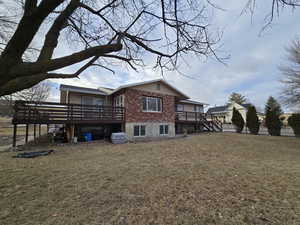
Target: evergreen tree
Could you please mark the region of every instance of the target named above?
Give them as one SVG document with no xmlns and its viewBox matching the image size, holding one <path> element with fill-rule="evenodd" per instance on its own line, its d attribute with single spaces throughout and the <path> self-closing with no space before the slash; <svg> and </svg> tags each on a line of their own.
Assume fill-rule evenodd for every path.
<svg viewBox="0 0 300 225">
<path fill-rule="evenodd" d="M 238 104 L 245 104 L 247 101 L 246 97 L 241 94 L 233 92 L 229 97 L 228 105 L 229 104 L 230 104 L 234 102 Z"/>
<path fill-rule="evenodd" d="M 259 131 L 259 125 L 260 127 L 259 120 L 257 114 L 257 112 L 255 106 L 252 106 L 252 105 L 248 107 L 248 110 L 246 116 L 246 125 L 248 128 L 251 134 L 253 134 L 257 135 Z"/>
<path fill-rule="evenodd" d="M 282 113 L 282 110 L 280 104 L 271 96 L 270 96 L 266 104 L 265 109 L 266 120 L 265 122 L 266 126 L 268 129 L 268 133 L 273 136 L 280 136 L 280 132 L 282 125 L 282 123 L 279 117 Z"/>
<path fill-rule="evenodd" d="M 233 109 L 232 122 L 235 126 L 236 130 L 237 133 L 241 133 L 244 127 L 244 123 L 245 123 L 243 118 L 239 111 L 235 109 L 235 106 Z"/>
<path fill-rule="evenodd" d="M 291 114 L 293 115 L 288 118 L 288 122 L 289 126 L 291 126 L 293 130 L 296 137 L 300 137 L 300 114 Z"/>
</svg>

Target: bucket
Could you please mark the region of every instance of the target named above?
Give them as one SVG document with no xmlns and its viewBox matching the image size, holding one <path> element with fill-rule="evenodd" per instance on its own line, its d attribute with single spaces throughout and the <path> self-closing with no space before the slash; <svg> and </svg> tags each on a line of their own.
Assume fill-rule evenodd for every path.
<svg viewBox="0 0 300 225">
<path fill-rule="evenodd" d="M 86 140 L 87 142 L 92 141 L 92 133 L 88 132 L 89 133 L 84 133 L 85 142 Z"/>
</svg>

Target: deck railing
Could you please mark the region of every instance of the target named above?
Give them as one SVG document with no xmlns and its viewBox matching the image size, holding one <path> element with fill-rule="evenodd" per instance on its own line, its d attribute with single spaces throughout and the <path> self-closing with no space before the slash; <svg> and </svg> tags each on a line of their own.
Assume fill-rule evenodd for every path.
<svg viewBox="0 0 300 225">
<path fill-rule="evenodd" d="M 215 130 L 222 130 L 222 122 L 216 118 L 209 114 L 198 112 L 176 111 L 176 121 L 180 122 L 193 123 L 201 123 L 205 125 L 210 127 L 210 129 Z"/>
<path fill-rule="evenodd" d="M 205 113 L 197 112 L 178 111 L 176 113 L 176 120 L 179 121 L 189 121 L 193 122 L 194 121 L 203 121 L 205 118 Z"/>
<path fill-rule="evenodd" d="M 124 121 L 125 110 L 123 107 L 101 106 L 93 105 L 69 104 L 50 102 L 21 101 L 16 101 L 14 106 L 15 114 L 14 112 L 13 123 L 16 124 L 26 123 L 39 124 L 72 123 L 84 123 L 105 122 L 109 123 L 120 122 Z"/>
</svg>

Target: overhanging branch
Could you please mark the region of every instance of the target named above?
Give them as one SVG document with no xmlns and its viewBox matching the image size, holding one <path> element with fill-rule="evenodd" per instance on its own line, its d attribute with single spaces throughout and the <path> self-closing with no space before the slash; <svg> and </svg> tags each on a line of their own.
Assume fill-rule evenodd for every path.
<svg viewBox="0 0 300 225">
<path fill-rule="evenodd" d="M 65 67 L 78 63 L 87 59 L 94 56 L 100 56 L 109 53 L 119 51 L 123 48 L 121 44 L 110 44 L 112 45 L 107 45 L 92 47 L 82 51 L 75 53 L 71 55 L 55 59 L 35 62 L 36 63 L 23 63 L 18 66 L 17 66 L 10 71 L 12 75 L 16 76 L 14 77 L 23 76 L 29 74 L 33 74 L 44 73 L 50 71 L 52 71 Z"/>
</svg>

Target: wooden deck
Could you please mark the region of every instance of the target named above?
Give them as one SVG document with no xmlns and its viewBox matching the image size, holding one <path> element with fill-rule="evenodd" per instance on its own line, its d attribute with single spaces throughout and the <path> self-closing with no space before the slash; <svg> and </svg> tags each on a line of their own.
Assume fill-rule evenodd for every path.
<svg viewBox="0 0 300 225">
<path fill-rule="evenodd" d="M 180 124 L 202 125 L 208 131 L 222 131 L 222 122 L 218 120 L 210 114 L 203 113 L 199 112 L 193 112 L 181 111 L 177 111 L 176 114 L 176 118 L 175 122 L 179 124 L 182 123 Z"/>
<path fill-rule="evenodd" d="M 176 122 L 193 123 L 198 122 L 202 122 L 205 118 L 205 113 L 195 112 L 179 111 L 177 111 L 176 114 Z"/>
<path fill-rule="evenodd" d="M 101 106 L 89 105 L 73 104 L 69 104 L 50 102 L 40 102 L 20 101 L 16 101 L 14 107 L 15 111 L 14 116 L 12 122 L 14 124 L 80 124 L 115 123 L 123 123 L 124 121 L 125 110 L 123 107 Z"/>
</svg>

